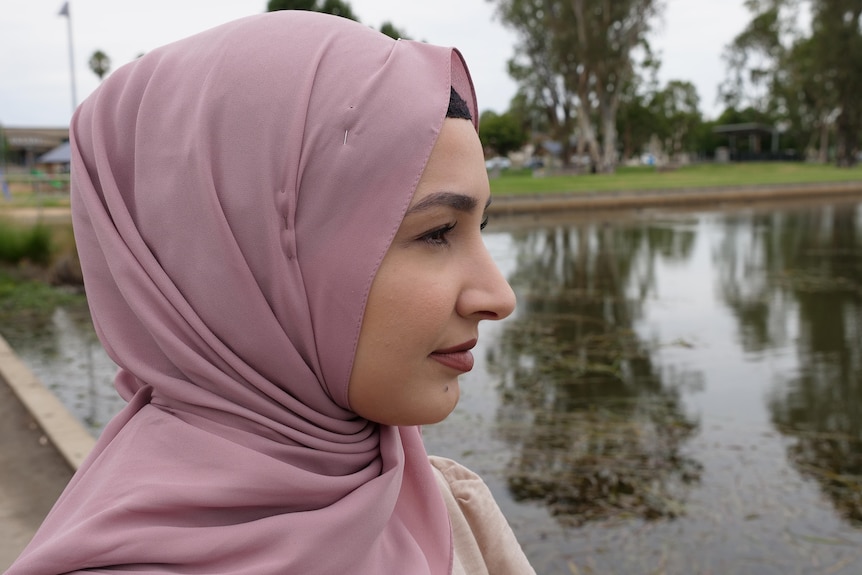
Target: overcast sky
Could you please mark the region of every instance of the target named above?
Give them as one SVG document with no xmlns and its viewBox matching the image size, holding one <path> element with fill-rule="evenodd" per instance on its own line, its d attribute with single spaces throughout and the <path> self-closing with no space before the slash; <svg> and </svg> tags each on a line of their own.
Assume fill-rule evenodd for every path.
<svg viewBox="0 0 862 575">
<path fill-rule="evenodd" d="M 0 0 L 0 124 L 8 126 L 66 126 L 71 116 L 72 98 L 67 19 L 59 15 L 64 0 Z M 156 47 L 231 20 L 265 11 L 265 0 L 70 0 L 77 103 L 95 90 L 99 80 L 86 64 L 94 51 L 101 50 L 111 58 L 113 69 Z M 516 87 L 506 74 L 506 60 L 512 56 L 514 37 L 494 16 L 492 3 L 484 0 L 348 0 L 361 22 L 377 27 L 387 19 L 411 38 L 459 48 L 464 54 L 476 84 L 481 109 L 506 110 Z M 717 87 L 726 75 L 720 53 L 730 40 L 743 29 L 749 18 L 741 0 L 667 0 L 667 11 L 651 42 L 662 57 L 661 82 L 673 79 L 692 81 L 699 91 L 702 111 L 710 118 L 721 112 L 716 102 Z"/>
</svg>

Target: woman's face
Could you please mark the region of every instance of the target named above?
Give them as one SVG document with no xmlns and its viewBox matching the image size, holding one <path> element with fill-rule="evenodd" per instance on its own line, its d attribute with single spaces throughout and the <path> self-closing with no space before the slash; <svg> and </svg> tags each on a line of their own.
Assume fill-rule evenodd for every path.
<svg viewBox="0 0 862 575">
<path fill-rule="evenodd" d="M 406 214 L 374 279 L 366 307 L 348 390 L 350 407 L 363 418 L 389 425 L 422 425 L 441 421 L 454 409 L 460 394 L 458 376 L 472 368 L 473 359 L 470 350 L 477 342 L 479 320 L 487 319 L 497 320 L 507 317 L 514 309 L 515 296 L 491 258 L 480 235 L 490 194 L 481 145 L 471 121 L 446 118 Z"/>
</svg>

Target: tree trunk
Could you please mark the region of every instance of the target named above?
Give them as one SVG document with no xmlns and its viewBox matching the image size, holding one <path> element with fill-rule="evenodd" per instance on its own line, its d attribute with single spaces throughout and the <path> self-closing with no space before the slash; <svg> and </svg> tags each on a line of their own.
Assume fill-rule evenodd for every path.
<svg viewBox="0 0 862 575">
<path fill-rule="evenodd" d="M 600 152 L 595 132 L 592 123 L 589 118 L 589 114 L 584 110 L 579 110 L 578 117 L 579 130 L 584 140 L 584 145 L 590 157 L 591 164 L 598 167 L 601 163 Z"/>
<path fill-rule="evenodd" d="M 602 115 L 602 128 L 603 146 L 601 172 L 609 174 L 614 173 L 616 165 L 616 125 L 614 112 L 607 112 Z"/>
<path fill-rule="evenodd" d="M 606 100 L 600 108 L 601 112 L 601 121 L 603 145 L 601 171 L 603 173 L 614 173 L 617 162 L 617 142 L 616 119 L 619 103 L 619 99 L 616 92 L 609 94 L 605 93 L 604 96 Z"/>
<path fill-rule="evenodd" d="M 849 168 L 856 164 L 856 155 L 858 148 L 858 124 L 854 120 L 852 108 L 844 105 L 836 123 L 837 127 L 837 166 Z"/>
<path fill-rule="evenodd" d="M 828 163 L 829 130 L 830 126 L 828 122 L 824 121 L 821 125 L 820 132 L 819 161 L 822 165 Z"/>
</svg>

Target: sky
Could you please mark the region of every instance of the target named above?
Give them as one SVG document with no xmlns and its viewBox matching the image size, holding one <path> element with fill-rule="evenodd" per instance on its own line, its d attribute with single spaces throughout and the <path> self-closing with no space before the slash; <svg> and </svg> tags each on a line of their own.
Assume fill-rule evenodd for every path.
<svg viewBox="0 0 862 575">
<path fill-rule="evenodd" d="M 89 69 L 88 59 L 98 49 L 110 56 L 113 70 L 156 47 L 232 20 L 265 11 L 265 0 L 69 0 L 71 20 L 60 15 L 64 0 L 0 0 L 0 125 L 15 127 L 67 127 L 73 110 L 72 77 L 70 62 L 69 22 L 71 21 L 71 52 L 74 57 L 75 103 L 81 103 L 98 85 L 98 77 Z M 494 5 L 486 0 L 348 0 L 354 12 L 361 22 L 377 28 L 387 19 L 410 38 L 458 48 L 464 54 L 476 86 L 480 109 L 504 112 L 517 88 L 506 72 L 506 62 L 513 54 L 516 36 L 494 16 Z M 650 41 L 662 59 L 659 81 L 684 80 L 694 83 L 700 96 L 702 113 L 714 119 L 721 111 L 716 101 L 717 87 L 726 75 L 721 55 L 724 48 L 745 26 L 750 18 L 741 0 L 667 0 L 663 21 L 657 23 Z"/>
</svg>

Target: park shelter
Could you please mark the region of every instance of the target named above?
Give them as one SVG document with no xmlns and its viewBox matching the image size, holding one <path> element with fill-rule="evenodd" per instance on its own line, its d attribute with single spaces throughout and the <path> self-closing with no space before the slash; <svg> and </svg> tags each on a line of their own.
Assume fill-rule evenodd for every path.
<svg viewBox="0 0 862 575">
<path fill-rule="evenodd" d="M 67 141 L 38 157 L 36 161 L 37 166 L 42 167 L 48 172 L 54 173 L 65 172 L 69 171 L 71 160 L 71 147 L 69 142 Z"/>
<path fill-rule="evenodd" d="M 776 126 L 760 123 L 750 122 L 720 125 L 713 127 L 713 133 L 727 138 L 727 147 L 730 161 L 761 161 L 792 160 L 798 159 L 795 152 L 789 151 L 780 151 L 780 131 Z"/>
</svg>

